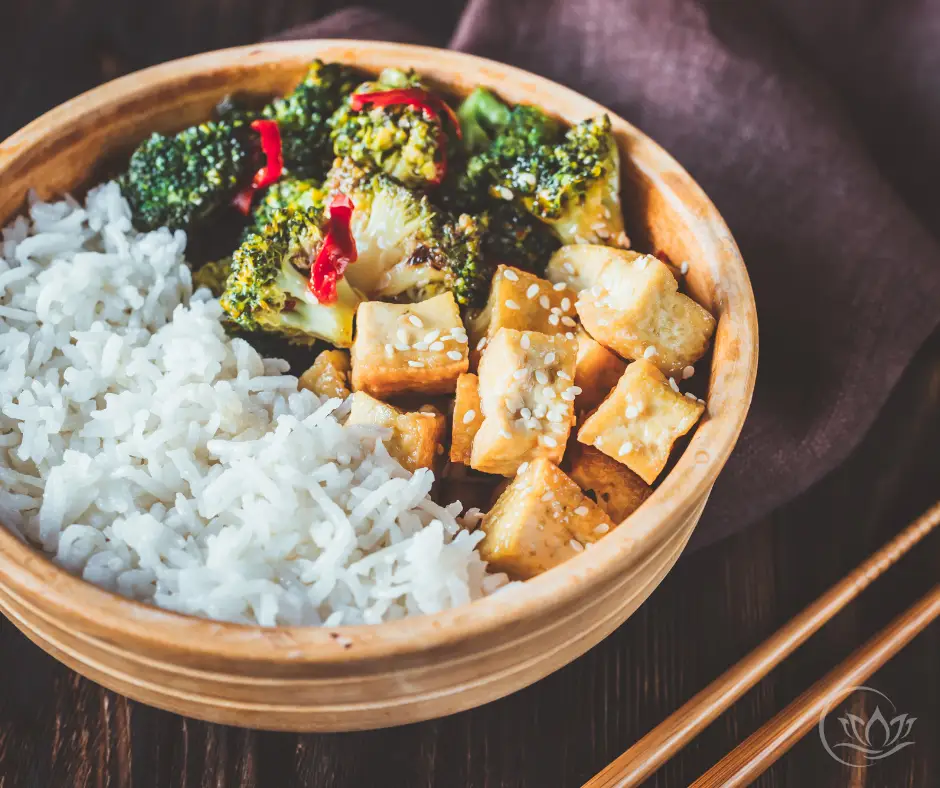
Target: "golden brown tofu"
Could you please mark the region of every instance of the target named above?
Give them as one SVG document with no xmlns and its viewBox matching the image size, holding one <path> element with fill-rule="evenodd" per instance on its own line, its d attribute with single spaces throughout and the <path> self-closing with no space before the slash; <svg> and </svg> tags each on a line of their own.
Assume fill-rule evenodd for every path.
<svg viewBox="0 0 940 788">
<path fill-rule="evenodd" d="M 326 350 L 319 354 L 312 365 L 299 379 L 299 387 L 310 390 L 322 397 L 333 397 L 346 398 L 350 393 L 349 385 L 350 357 L 348 352 L 340 350 Z"/>
<path fill-rule="evenodd" d="M 352 403 L 347 425 L 363 424 L 389 428 L 393 433 L 384 443 L 389 453 L 407 470 L 412 472 L 422 467 L 432 469 L 441 453 L 441 449 L 446 430 L 446 417 L 431 407 L 417 412 L 406 412 L 378 400 L 363 392 L 357 392 L 352 395 Z"/>
<path fill-rule="evenodd" d="M 472 443 L 483 421 L 483 414 L 480 402 L 478 377 L 472 373 L 460 374 L 457 381 L 451 435 L 450 462 L 470 465 Z"/>
<path fill-rule="evenodd" d="M 528 579 L 557 565 L 585 549 L 584 545 L 594 543 L 614 527 L 614 523 L 596 504 L 584 495 L 578 485 L 549 460 L 541 457 L 531 462 L 524 472 L 518 474 L 502 494 L 485 518 L 481 526 L 486 535 L 479 547 L 480 554 L 493 568 L 521 579 Z"/>
<path fill-rule="evenodd" d="M 459 375 L 468 370 L 468 337 L 452 294 L 448 292 L 419 303 L 409 304 L 395 304 L 380 302 L 367 302 L 360 305 L 356 320 L 356 335 L 351 354 L 353 390 L 366 392 L 380 398 L 407 392 L 418 392 L 426 394 L 453 393 Z"/>
<path fill-rule="evenodd" d="M 578 343 L 577 364 L 574 383 L 583 391 L 576 399 L 576 408 L 579 413 L 595 408 L 614 387 L 622 375 L 626 367 L 625 361 L 593 339 L 580 327 L 577 336 Z"/>
<path fill-rule="evenodd" d="M 474 439 L 471 452 L 471 467 L 482 472 L 513 476 L 522 463 L 542 456 L 560 463 L 574 417 L 574 400 L 580 391 L 574 383 L 577 342 L 562 335 L 551 336 L 538 332 L 501 328 L 484 351 L 479 370 L 480 403 L 484 418 Z"/>
<path fill-rule="evenodd" d="M 550 282 L 525 271 L 505 265 L 499 265 L 495 274 L 487 303 L 483 309 L 470 325 L 471 364 L 475 367 L 484 348 L 500 328 L 537 331 L 545 334 L 568 333 L 575 331 L 575 293 L 564 285 L 555 286 Z"/>
<path fill-rule="evenodd" d="M 651 487 L 636 474 L 624 465 L 612 459 L 595 448 L 573 441 L 569 448 L 565 463 L 569 475 L 581 488 L 590 497 L 604 510 L 614 523 L 621 523 L 640 506 L 652 492 Z"/>
<path fill-rule="evenodd" d="M 694 398 L 686 397 L 670 384 L 662 373 L 651 363 L 643 359 L 630 363 L 615 388 L 593 414 L 588 417 L 578 432 L 577 438 L 581 443 L 594 446 L 608 456 L 624 464 L 650 485 L 665 467 L 674 442 L 693 427 L 704 411 L 704 406 Z"/>
<path fill-rule="evenodd" d="M 553 257 L 548 266 L 549 277 L 578 288 L 577 312 L 585 328 L 594 339 L 628 359 L 647 358 L 668 375 L 676 375 L 700 358 L 706 351 L 715 328 L 715 320 L 709 312 L 678 290 L 676 279 L 666 264 L 651 255 L 639 255 L 634 252 L 603 247 L 581 245 L 561 248 Z"/>
</svg>

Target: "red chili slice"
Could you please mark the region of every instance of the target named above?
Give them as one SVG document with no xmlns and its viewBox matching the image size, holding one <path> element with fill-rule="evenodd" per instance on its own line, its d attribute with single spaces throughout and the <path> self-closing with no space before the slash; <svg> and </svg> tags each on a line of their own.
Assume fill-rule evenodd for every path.
<svg viewBox="0 0 940 788">
<path fill-rule="evenodd" d="M 440 161 L 437 166 L 437 175 L 432 184 L 440 184 L 446 173 L 446 134 L 440 119 L 441 112 L 447 116 L 457 138 L 462 139 L 462 133 L 456 113 L 448 104 L 438 97 L 418 88 L 410 88 L 366 93 L 355 93 L 350 98 L 350 107 L 357 112 L 369 105 L 380 107 L 398 105 L 412 106 L 422 111 L 439 124 L 438 143 L 440 154 Z"/>
<path fill-rule="evenodd" d="M 347 195 L 337 194 L 330 203 L 330 212 L 329 227 L 323 243 L 311 267 L 308 288 L 320 303 L 329 304 L 337 301 L 337 282 L 342 278 L 347 267 L 357 259 L 357 249 L 350 227 L 351 216 L 355 206 Z"/>
<path fill-rule="evenodd" d="M 236 194 L 232 204 L 244 215 L 249 215 L 255 191 L 262 189 L 276 182 L 282 176 L 284 167 L 282 139 L 279 126 L 276 121 L 259 119 L 251 122 L 251 128 L 258 132 L 260 138 L 261 150 L 265 157 L 265 164 L 255 174 L 251 184 Z"/>
</svg>

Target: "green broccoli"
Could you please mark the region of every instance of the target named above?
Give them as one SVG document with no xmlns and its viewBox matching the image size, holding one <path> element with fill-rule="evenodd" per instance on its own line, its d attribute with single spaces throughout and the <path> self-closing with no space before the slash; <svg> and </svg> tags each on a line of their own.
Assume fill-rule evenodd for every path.
<svg viewBox="0 0 940 788">
<path fill-rule="evenodd" d="M 254 209 L 252 220 L 246 231 L 246 235 L 253 232 L 261 232 L 277 212 L 291 212 L 296 210 L 325 209 L 326 192 L 314 181 L 291 178 L 284 178 L 269 187 Z"/>
<path fill-rule="evenodd" d="M 456 111 L 461 126 L 464 150 L 469 156 L 483 152 L 491 143 L 497 133 L 510 124 L 512 110 L 493 93 L 486 88 L 478 87 L 466 97 Z"/>
<path fill-rule="evenodd" d="M 249 182 L 257 165 L 257 152 L 250 129 L 242 123 L 205 122 L 170 137 L 154 133 L 135 150 L 131 157 L 128 169 L 120 179 L 121 189 L 133 212 L 135 227 L 146 232 L 166 225 L 172 229 L 187 229 L 204 220 L 218 207 L 229 202 L 238 190 Z"/>
<path fill-rule="evenodd" d="M 402 101 L 385 104 L 367 104 L 360 109 L 354 109 L 352 99 L 348 99 L 331 119 L 333 147 L 336 156 L 350 159 L 360 166 L 376 168 L 411 188 L 421 188 L 439 183 L 448 151 L 442 148 L 450 135 L 442 135 L 441 119 L 437 112 L 438 99 L 429 93 L 415 72 L 385 69 L 376 81 L 365 82 L 355 90 L 354 95 L 372 93 L 403 92 Z"/>
<path fill-rule="evenodd" d="M 311 210 L 277 213 L 261 234 L 252 234 L 232 256 L 232 269 L 220 302 L 229 318 L 240 327 L 249 331 L 261 330 L 279 334 L 297 344 L 312 344 L 318 339 L 324 339 L 339 347 L 351 347 L 353 320 L 360 297 L 343 277 L 337 283 L 337 302 L 321 305 L 308 289 L 309 268 L 324 240 L 324 217 L 321 211 Z"/>
<path fill-rule="evenodd" d="M 602 243 L 627 245 L 619 196 L 620 184 L 619 152 L 608 115 L 603 115 L 580 123 L 570 129 L 561 143 L 554 145 L 542 145 L 533 154 L 520 156 L 510 168 L 502 173 L 490 190 L 491 195 L 508 200 L 519 199 L 528 211 L 550 226 L 562 243 Z"/>
<path fill-rule="evenodd" d="M 262 110 L 263 117 L 278 121 L 281 133 L 285 170 L 297 178 L 322 178 L 331 165 L 333 158 L 330 137 L 329 119 L 363 78 L 361 72 L 345 65 L 315 60 L 309 67 L 304 80 L 287 96 L 275 100 Z"/>
<path fill-rule="evenodd" d="M 219 297 L 225 289 L 227 278 L 231 272 L 232 258 L 227 257 L 219 260 L 207 262 L 193 272 L 193 280 L 194 288 L 204 287 L 210 290 L 215 297 Z"/>
<path fill-rule="evenodd" d="M 393 298 L 405 301 L 418 301 L 450 289 L 460 305 L 477 304 L 485 295 L 489 285 L 489 270 L 483 263 L 481 251 L 483 227 L 470 215 L 454 216 L 435 207 L 424 194 L 410 190 L 385 174 L 362 169 L 350 160 L 342 160 L 331 172 L 325 187 L 329 192 L 340 192 L 348 196 L 354 205 L 350 228 L 357 246 L 358 258 L 345 272 L 352 285 L 373 298 Z"/>
<path fill-rule="evenodd" d="M 560 243 L 552 231 L 543 223 L 532 216 L 516 203 L 507 201 L 494 201 L 493 205 L 483 214 L 484 220 L 483 250 L 487 259 L 512 265 L 543 276 L 547 262 Z"/>
</svg>

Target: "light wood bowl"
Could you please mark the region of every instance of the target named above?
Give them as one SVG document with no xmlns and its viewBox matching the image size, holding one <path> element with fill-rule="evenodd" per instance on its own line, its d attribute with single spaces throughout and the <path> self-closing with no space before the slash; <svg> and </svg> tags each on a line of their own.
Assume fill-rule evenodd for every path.
<svg viewBox="0 0 940 788">
<path fill-rule="evenodd" d="M 721 216 L 692 178 L 665 152 L 626 121 L 611 116 L 624 158 L 623 192 L 628 227 L 634 239 L 692 266 L 687 279 L 692 294 L 718 317 L 706 415 L 677 464 L 628 523 L 579 556 L 523 585 L 518 591 L 438 614 L 374 626 L 327 628 L 264 628 L 213 622 L 167 612 L 116 596 L 74 577 L 0 527 L 0 609 L 35 643 L 80 673 L 112 689 L 158 707 L 217 722 L 270 729 L 332 731 L 384 727 L 446 715 L 491 701 L 537 681 L 587 651 L 619 626 L 651 593 L 679 557 L 742 428 L 755 381 L 758 343 L 755 305 L 745 265 Z M 260 45 L 206 54 L 158 66 L 108 83 L 56 108 L 0 144 L 0 224 L 20 211 L 30 187 L 46 198 L 97 182 L 104 159 L 129 149 L 150 132 L 175 130 L 206 118 L 214 104 L 227 92 L 281 93 L 291 88 L 313 57 L 350 63 L 374 72 L 386 66 L 410 66 L 459 95 L 480 84 L 493 87 L 510 102 L 534 102 L 571 123 L 604 111 L 602 106 L 560 85 L 511 67 L 459 53 L 412 46 L 360 41 L 306 41 Z"/>
</svg>

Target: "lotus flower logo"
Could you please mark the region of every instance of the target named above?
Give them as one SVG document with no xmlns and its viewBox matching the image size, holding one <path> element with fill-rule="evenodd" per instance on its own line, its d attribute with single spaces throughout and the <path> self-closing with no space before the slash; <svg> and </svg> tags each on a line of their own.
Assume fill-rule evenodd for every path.
<svg viewBox="0 0 940 788">
<path fill-rule="evenodd" d="M 826 723 L 829 708 L 821 715 L 818 728 L 821 740 L 828 753 L 843 764 L 855 767 L 863 767 L 887 757 L 915 743 L 909 738 L 916 718 L 905 714 L 897 714 L 893 703 L 882 693 L 869 687 L 856 687 L 853 692 L 870 692 L 879 698 L 874 710 L 867 719 L 848 712 L 836 719 L 841 725 L 844 740 L 833 743 L 827 737 Z M 886 702 L 890 710 L 888 717 L 881 709 L 882 700 Z M 830 725 L 830 734 L 836 726 Z"/>
</svg>

